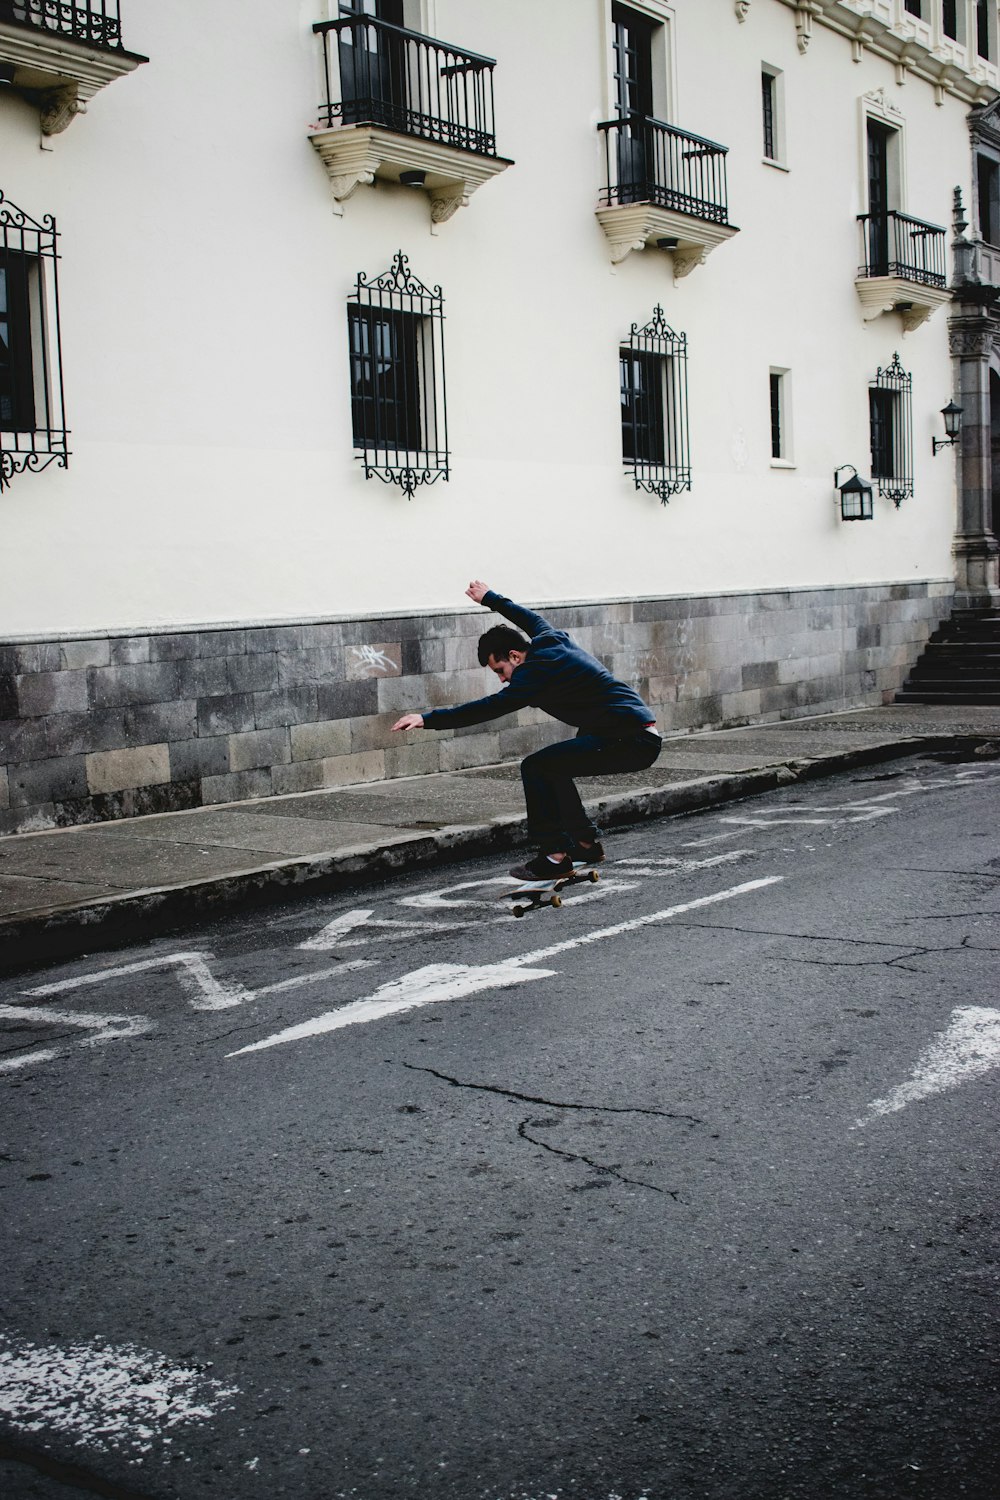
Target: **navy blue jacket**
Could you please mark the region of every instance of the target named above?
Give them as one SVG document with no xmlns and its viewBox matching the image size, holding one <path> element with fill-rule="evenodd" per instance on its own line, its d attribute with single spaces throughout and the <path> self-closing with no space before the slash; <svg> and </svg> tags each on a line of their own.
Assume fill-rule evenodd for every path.
<svg viewBox="0 0 1000 1500">
<path fill-rule="evenodd" d="M 424 711 L 424 727 L 438 730 L 462 728 L 497 718 L 532 705 L 585 733 L 609 737 L 630 737 L 654 722 L 655 716 L 634 690 L 614 677 L 601 663 L 580 648 L 565 631 L 558 630 L 539 615 L 489 590 L 481 601 L 531 636 L 525 661 L 515 669 L 509 683 L 498 692 L 460 706 Z"/>
</svg>

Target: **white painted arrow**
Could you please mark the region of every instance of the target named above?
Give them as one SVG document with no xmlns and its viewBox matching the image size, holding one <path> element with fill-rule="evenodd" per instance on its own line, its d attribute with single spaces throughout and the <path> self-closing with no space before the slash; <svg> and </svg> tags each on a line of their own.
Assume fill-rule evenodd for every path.
<svg viewBox="0 0 1000 1500">
<path fill-rule="evenodd" d="M 479 991 L 551 976 L 557 971 L 528 967 L 567 951 L 656 923 L 782 882 L 783 876 L 770 876 L 742 883 L 737 886 L 565 940 L 493 965 L 477 966 L 442 964 L 427 966 L 388 983 L 369 996 L 289 1028 L 227 1055 L 233 1057 L 336 1030 L 350 1025 L 373 1020 L 428 1004 L 455 999 Z"/>
<path fill-rule="evenodd" d="M 187 995 L 193 1009 L 211 1011 L 241 1005 L 252 997 L 251 992 L 238 983 L 220 981 L 212 973 L 207 961 L 213 954 L 198 952 L 180 952 L 104 969 L 93 973 L 44 984 L 24 991 L 27 995 L 43 997 L 66 993 L 128 975 L 148 971 L 174 969 L 181 987 Z"/>
<path fill-rule="evenodd" d="M 459 998 L 480 990 L 497 988 L 551 976 L 556 971 L 525 968 L 516 959 L 505 963 L 477 967 L 449 964 L 429 965 L 382 985 L 371 995 L 297 1025 L 285 1029 L 261 1041 L 227 1055 L 232 1057 L 319 1035 L 354 1024 L 381 1019 L 386 1016 L 433 1003 Z"/>
<path fill-rule="evenodd" d="M 1000 1066 L 1000 1010 L 977 1007 L 963 1007 L 953 1010 L 951 1026 L 936 1038 L 920 1056 L 910 1080 L 894 1089 L 889 1095 L 871 1102 L 868 1116 L 856 1122 L 859 1128 L 873 1119 L 901 1110 L 910 1104 L 953 1089 Z"/>
</svg>

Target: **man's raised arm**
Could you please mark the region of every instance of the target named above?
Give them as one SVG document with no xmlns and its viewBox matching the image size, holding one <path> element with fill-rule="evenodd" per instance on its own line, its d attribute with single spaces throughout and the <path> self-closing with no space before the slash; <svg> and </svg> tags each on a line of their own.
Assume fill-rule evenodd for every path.
<svg viewBox="0 0 1000 1500">
<path fill-rule="evenodd" d="M 499 594 L 481 581 L 475 579 L 466 590 L 467 596 L 502 615 L 519 629 L 523 630 L 532 638 L 552 627 L 542 616 L 522 606 Z"/>
</svg>

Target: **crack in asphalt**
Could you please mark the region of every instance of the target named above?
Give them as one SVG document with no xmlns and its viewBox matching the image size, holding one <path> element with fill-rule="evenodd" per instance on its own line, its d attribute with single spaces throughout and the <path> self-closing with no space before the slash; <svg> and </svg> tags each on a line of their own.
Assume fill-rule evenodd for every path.
<svg viewBox="0 0 1000 1500">
<path fill-rule="evenodd" d="M 569 1162 L 583 1163 L 593 1170 L 613 1177 L 627 1185 L 636 1186 L 669 1196 L 675 1201 L 679 1201 L 679 1194 L 677 1190 L 666 1189 L 644 1181 L 629 1178 L 614 1167 L 599 1163 L 586 1156 L 555 1147 L 527 1133 L 527 1126 L 533 1122 L 526 1118 L 518 1127 L 518 1137 Z"/>
<path fill-rule="evenodd" d="M 643 1115 L 683 1122 L 690 1128 L 705 1123 L 700 1118 L 690 1115 L 644 1107 L 607 1106 L 573 1102 L 561 1102 L 491 1085 L 462 1081 L 433 1068 L 405 1062 L 401 1065 L 408 1070 L 426 1073 L 456 1088 L 491 1093 L 517 1102 L 530 1103 L 553 1109 L 580 1112 Z M 527 1117 L 516 1127 L 519 1138 L 567 1161 L 584 1164 L 594 1171 L 613 1177 L 626 1185 L 644 1188 L 671 1197 L 675 1202 L 680 1200 L 678 1191 L 628 1177 L 615 1167 L 599 1163 L 584 1155 L 553 1146 L 529 1134 L 528 1125 L 540 1123 Z"/>
<path fill-rule="evenodd" d="M 577 1111 L 624 1114 L 640 1114 L 687 1122 L 692 1126 L 706 1123 L 701 1118 L 686 1114 L 661 1110 L 648 1107 L 631 1107 L 555 1101 L 539 1096 L 534 1096 L 493 1085 L 463 1081 L 430 1067 L 403 1062 L 402 1066 L 411 1071 L 424 1072 L 454 1087 L 497 1094 L 515 1101 L 540 1105 L 551 1108 Z"/>
<path fill-rule="evenodd" d="M 105 1479 L 93 1471 L 75 1463 L 57 1459 L 19 1443 L 0 1438 L 0 1460 L 32 1469 L 59 1484 L 87 1494 L 102 1497 L 106 1500 L 155 1500 L 148 1492 L 136 1490 Z"/>
</svg>

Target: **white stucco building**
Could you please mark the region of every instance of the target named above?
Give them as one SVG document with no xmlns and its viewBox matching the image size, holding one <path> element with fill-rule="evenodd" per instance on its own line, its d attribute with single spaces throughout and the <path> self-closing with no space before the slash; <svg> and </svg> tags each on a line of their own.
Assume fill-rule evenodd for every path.
<svg viewBox="0 0 1000 1500">
<path fill-rule="evenodd" d="M 948 332 L 955 188 L 960 188 L 973 240 L 987 240 L 997 178 L 975 172 L 969 114 L 988 112 L 999 91 L 996 0 L 505 0 L 178 0 L 0 1 L 0 333 L 8 350 L 0 369 L 0 829 L 19 828 L 303 789 L 499 758 L 538 740 L 540 724 L 394 747 L 385 730 L 387 714 L 485 690 L 472 649 L 480 621 L 460 607 L 470 575 L 526 601 L 575 606 L 563 618 L 680 729 L 880 700 L 896 686 L 956 591 L 955 532 L 969 533 L 981 592 L 996 589 L 988 494 L 975 525 L 962 520 L 955 447 L 931 452 L 957 381 Z M 872 480 L 871 519 L 845 521 L 833 471 Z"/>
</svg>

